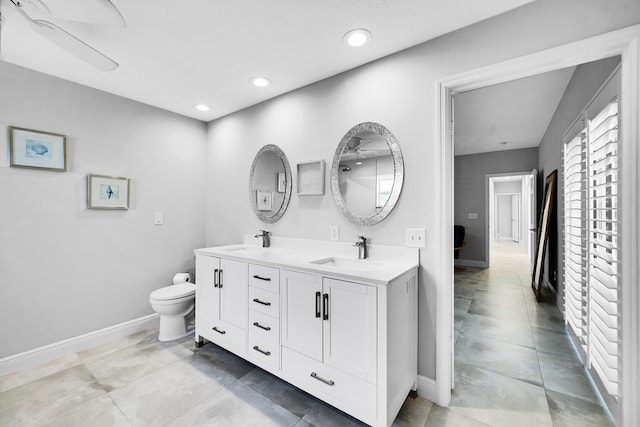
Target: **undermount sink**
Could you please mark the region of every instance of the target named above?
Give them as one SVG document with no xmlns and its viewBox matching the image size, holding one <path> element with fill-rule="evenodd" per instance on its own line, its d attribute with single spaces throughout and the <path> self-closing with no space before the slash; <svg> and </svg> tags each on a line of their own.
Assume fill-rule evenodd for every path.
<svg viewBox="0 0 640 427">
<path fill-rule="evenodd" d="M 235 253 L 240 254 L 254 254 L 262 252 L 264 249 L 261 247 L 250 246 L 246 246 L 242 245 L 244 246 L 238 246 L 226 249 L 227 252 Z"/>
<path fill-rule="evenodd" d="M 335 257 L 329 257 L 312 261 L 311 262 L 312 264 L 328 266 L 339 268 L 351 269 L 355 269 L 359 270 L 384 266 L 384 263 L 375 261 L 372 261 L 368 259 L 355 259 Z"/>
</svg>

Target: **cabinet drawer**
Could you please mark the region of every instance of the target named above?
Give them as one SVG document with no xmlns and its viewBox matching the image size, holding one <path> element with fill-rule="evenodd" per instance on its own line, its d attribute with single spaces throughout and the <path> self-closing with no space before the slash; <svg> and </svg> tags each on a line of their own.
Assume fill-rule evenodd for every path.
<svg viewBox="0 0 640 427">
<path fill-rule="evenodd" d="M 243 329 L 225 322 L 218 321 L 197 330 L 197 334 L 214 343 L 239 355 L 246 354 L 247 331 Z"/>
<path fill-rule="evenodd" d="M 254 335 L 267 339 L 275 343 L 280 343 L 280 328 L 279 319 L 269 316 L 257 311 L 249 310 L 249 332 Z"/>
<path fill-rule="evenodd" d="M 279 294 L 263 290 L 264 289 L 249 287 L 249 309 L 257 311 L 279 319 L 280 315 L 280 301 Z"/>
<path fill-rule="evenodd" d="M 255 334 L 249 334 L 247 353 L 257 364 L 267 365 L 280 370 L 280 345 Z"/>
<path fill-rule="evenodd" d="M 249 285 L 251 286 L 278 293 L 279 291 L 279 269 L 275 268 L 251 264 L 249 266 Z"/>
<path fill-rule="evenodd" d="M 377 416 L 376 405 L 376 386 L 367 382 L 330 367 L 282 346 L 282 369 L 286 377 L 292 378 L 301 383 L 301 387 L 311 393 L 336 399 L 349 407 L 357 410 L 364 414 L 373 415 L 373 420 Z"/>
</svg>

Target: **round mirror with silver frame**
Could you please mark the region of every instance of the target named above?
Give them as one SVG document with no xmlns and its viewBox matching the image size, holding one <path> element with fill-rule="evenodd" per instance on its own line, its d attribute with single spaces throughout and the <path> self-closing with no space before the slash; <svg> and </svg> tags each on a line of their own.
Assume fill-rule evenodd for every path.
<svg viewBox="0 0 640 427">
<path fill-rule="evenodd" d="M 253 209 L 258 217 L 265 223 L 273 223 L 279 220 L 285 213 L 291 197 L 292 189 L 292 178 L 290 166 L 285 154 L 278 146 L 270 144 L 263 147 L 257 152 L 252 165 L 250 175 L 249 195 Z"/>
<path fill-rule="evenodd" d="M 403 186 L 404 168 L 402 155 L 399 145 L 391 132 L 382 125 L 372 122 L 364 122 L 353 127 L 343 137 L 336 150 L 333 160 L 330 179 L 333 196 L 340 211 L 353 223 L 359 225 L 374 225 L 386 218 L 394 208 L 399 198 Z"/>
</svg>

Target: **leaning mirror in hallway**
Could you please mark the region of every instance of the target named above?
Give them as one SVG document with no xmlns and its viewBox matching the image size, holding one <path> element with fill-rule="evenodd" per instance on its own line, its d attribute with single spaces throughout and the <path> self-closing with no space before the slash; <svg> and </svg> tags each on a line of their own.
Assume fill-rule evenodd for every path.
<svg viewBox="0 0 640 427">
<path fill-rule="evenodd" d="M 283 151 L 276 145 L 270 144 L 261 148 L 256 155 L 251 168 L 250 177 L 249 196 L 256 215 L 265 223 L 273 223 L 279 220 L 285 213 L 290 200 L 292 188 L 291 169 L 288 161 Z"/>
<path fill-rule="evenodd" d="M 533 275 L 532 276 L 532 287 L 535 295 L 538 302 L 541 301 L 542 276 L 546 249 L 549 233 L 550 223 L 554 205 L 557 170 L 554 170 L 546 179 L 542 212 L 539 221 L 537 241 L 537 245 Z"/>
<path fill-rule="evenodd" d="M 388 129 L 378 123 L 364 122 L 353 127 L 343 137 L 336 150 L 333 160 L 331 172 L 331 187 L 335 201 L 340 211 L 352 222 L 358 225 L 374 225 L 387 217 L 395 206 L 399 198 L 403 184 L 404 170 L 401 150 L 395 138 Z"/>
</svg>

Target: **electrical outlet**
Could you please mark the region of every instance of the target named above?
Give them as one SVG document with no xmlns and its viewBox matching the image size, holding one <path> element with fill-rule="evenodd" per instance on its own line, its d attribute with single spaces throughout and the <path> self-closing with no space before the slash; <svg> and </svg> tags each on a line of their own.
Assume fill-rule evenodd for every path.
<svg viewBox="0 0 640 427">
<path fill-rule="evenodd" d="M 163 212 L 155 212 L 154 217 L 154 224 L 157 225 L 163 225 L 164 221 L 164 216 Z"/>
<path fill-rule="evenodd" d="M 332 225 L 330 226 L 329 227 L 329 237 L 330 241 L 339 241 L 339 226 L 337 225 Z"/>
<path fill-rule="evenodd" d="M 424 228 L 417 228 L 413 229 L 406 229 L 406 247 L 413 247 L 422 248 L 426 247 L 426 232 Z"/>
</svg>

